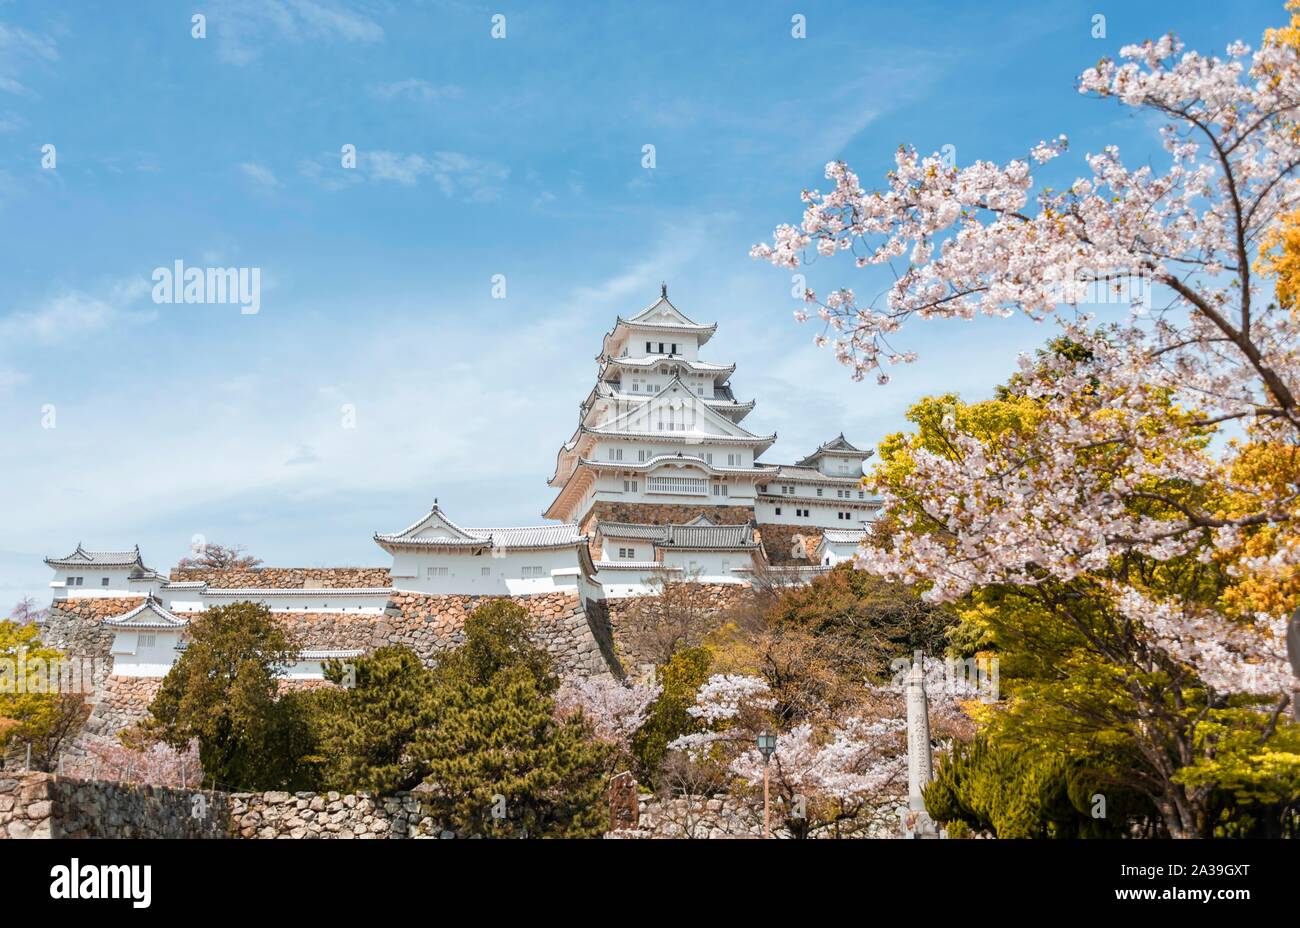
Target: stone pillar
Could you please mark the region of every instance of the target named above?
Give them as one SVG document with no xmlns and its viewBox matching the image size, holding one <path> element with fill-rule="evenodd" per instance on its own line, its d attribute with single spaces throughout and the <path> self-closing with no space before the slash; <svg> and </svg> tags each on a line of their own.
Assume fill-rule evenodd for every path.
<svg viewBox="0 0 1300 928">
<path fill-rule="evenodd" d="M 921 790 L 932 780 L 932 758 L 928 712 L 928 700 L 926 696 L 922 655 L 917 652 L 906 682 L 908 769 L 908 803 L 901 816 L 904 833 L 912 837 L 934 837 L 938 833 L 926 810 Z"/>
<path fill-rule="evenodd" d="M 932 759 L 928 713 L 928 700 L 925 688 L 922 664 L 918 658 L 914 663 L 907 677 L 906 692 L 908 762 L 909 808 L 916 810 L 925 809 L 921 791 L 932 779 Z"/>
</svg>

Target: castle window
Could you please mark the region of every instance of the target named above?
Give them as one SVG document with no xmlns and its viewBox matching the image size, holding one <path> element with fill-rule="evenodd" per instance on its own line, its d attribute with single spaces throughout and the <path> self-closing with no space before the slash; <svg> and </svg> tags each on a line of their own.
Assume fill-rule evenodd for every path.
<svg viewBox="0 0 1300 928">
<path fill-rule="evenodd" d="M 782 509 L 780 506 L 776 506 L 778 507 L 775 507 L 775 515 L 780 516 L 782 513 Z"/>
<path fill-rule="evenodd" d="M 444 577 L 449 575 L 449 569 L 445 566 L 431 566 L 426 568 L 426 578 Z"/>
<path fill-rule="evenodd" d="M 151 633 L 148 634 L 142 633 L 137 635 L 137 650 L 152 648 L 156 645 L 156 635 Z"/>
<path fill-rule="evenodd" d="M 648 341 L 646 343 L 646 353 L 649 354 L 653 352 L 652 343 Z"/>
<path fill-rule="evenodd" d="M 108 587 L 110 583 L 110 577 L 102 577 L 101 580 L 101 587 Z"/>
<path fill-rule="evenodd" d="M 664 343 L 658 343 L 658 353 L 662 355 L 664 352 Z M 666 371 L 666 367 L 664 370 Z"/>
<path fill-rule="evenodd" d="M 816 491 L 817 496 L 819 497 L 823 496 L 823 488 L 818 487 Z"/>
<path fill-rule="evenodd" d="M 522 578 L 528 579 L 531 578 L 540 578 L 544 576 L 543 569 L 541 566 L 524 566 L 522 569 Z"/>
<path fill-rule="evenodd" d="M 489 577 L 491 572 L 489 567 L 481 567 L 481 576 L 485 577 Z"/>
<path fill-rule="evenodd" d="M 620 559 L 635 560 L 636 554 L 635 548 L 629 548 L 620 547 L 618 550 L 618 555 Z"/>
<path fill-rule="evenodd" d="M 671 347 L 671 354 L 677 354 L 677 349 L 678 347 L 676 343 L 672 343 L 670 347 Z"/>
</svg>

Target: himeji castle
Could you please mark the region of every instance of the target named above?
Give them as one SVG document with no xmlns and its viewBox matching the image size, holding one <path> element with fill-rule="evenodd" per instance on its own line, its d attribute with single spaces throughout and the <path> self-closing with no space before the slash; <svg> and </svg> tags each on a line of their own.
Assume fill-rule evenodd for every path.
<svg viewBox="0 0 1300 928">
<path fill-rule="evenodd" d="M 243 600 L 266 602 L 273 612 L 381 617 L 396 592 L 433 596 L 526 596 L 567 592 L 584 604 L 651 593 L 662 579 L 748 585 L 760 574 L 798 582 L 852 556 L 880 505 L 862 485 L 863 463 L 872 454 L 839 434 L 791 465 L 761 460 L 778 436 L 746 427 L 756 402 L 737 398 L 730 381 L 736 365 L 707 358 L 718 326 L 695 322 L 670 302 L 665 285 L 656 301 L 635 314 L 617 318 L 600 345 L 596 383 L 579 405 L 575 430 L 560 447 L 549 485 L 555 494 L 542 514 L 548 524 L 519 527 L 471 527 L 454 520 L 436 502 L 404 529 L 373 534 L 374 542 L 391 557 L 391 568 L 264 568 L 231 578 L 228 573 L 162 572 L 147 567 L 138 548 L 112 551 L 90 550 L 79 544 L 70 554 L 48 558 L 55 599 L 144 597 L 140 611 L 112 620 L 124 674 L 152 675 L 182 637 L 189 618 L 212 606 Z M 303 653 L 296 670 L 309 677 L 329 652 Z M 143 642 L 134 654 L 125 644 L 129 632 Z"/>
</svg>

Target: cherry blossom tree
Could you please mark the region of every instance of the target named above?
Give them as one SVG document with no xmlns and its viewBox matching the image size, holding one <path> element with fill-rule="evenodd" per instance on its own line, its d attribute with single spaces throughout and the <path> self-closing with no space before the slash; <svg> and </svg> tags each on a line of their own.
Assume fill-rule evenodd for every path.
<svg viewBox="0 0 1300 928">
<path fill-rule="evenodd" d="M 1257 52 L 1235 41 L 1221 58 L 1186 50 L 1173 35 L 1131 46 L 1082 73 L 1078 90 L 1158 117 L 1167 164 L 1129 167 L 1113 145 L 1084 158 L 1085 172 L 1059 190 L 1035 185 L 1034 171 L 1068 151 L 1065 136 L 1035 145 L 1026 157 L 1001 165 L 980 161 L 963 168 L 901 148 L 883 189 L 869 191 L 843 162 L 827 165 L 830 192 L 805 191 L 801 225 L 778 227 L 771 243 L 755 246 L 751 254 L 783 267 L 799 268 L 808 254 L 852 253 L 859 268 L 889 264 L 896 278 L 879 296 L 864 301 L 850 288 L 805 293 L 806 304 L 825 326 L 817 341 L 830 346 L 855 377 L 888 382 L 887 366 L 915 361 L 915 354 L 896 344 L 912 320 L 1064 314 L 1055 350 L 1024 357 L 1004 396 L 1032 410 L 1019 426 L 976 435 L 944 417 L 940 448 L 913 446 L 907 470 L 881 486 L 885 530 L 863 549 L 858 565 L 886 577 L 927 587 L 927 598 L 946 603 L 997 585 L 1040 591 L 1043 607 L 1066 617 L 1101 655 L 1144 672 L 1127 678 L 1137 706 L 1166 714 L 1139 727 L 1157 785 L 1152 788 L 1172 834 L 1200 833 L 1206 818 L 1201 798 L 1178 786 L 1178 766 L 1211 749 L 1196 734 L 1196 724 L 1232 693 L 1270 700 L 1267 739 L 1295 684 L 1285 665 L 1282 629 L 1297 596 L 1182 596 L 1153 565 L 1200 563 L 1221 569 L 1243 589 L 1266 578 L 1293 583 L 1300 560 L 1297 486 L 1300 482 L 1300 366 L 1295 315 L 1269 299 L 1270 248 L 1289 241 L 1283 230 L 1300 209 L 1300 41 L 1295 20 L 1290 29 L 1269 31 Z M 1096 320 L 1077 311 L 1099 288 L 1130 293 L 1128 317 Z M 1183 703 L 1183 687 L 1201 688 L 1203 695 Z"/>
<path fill-rule="evenodd" d="M 708 730 L 679 737 L 669 746 L 695 763 L 717 763 L 743 790 L 761 789 L 766 765 L 776 808 L 787 832 L 800 838 L 820 833 L 881 835 L 891 828 L 907 784 L 903 687 L 898 681 L 882 685 L 864 684 L 857 704 L 842 717 L 801 722 L 777 734 L 776 749 L 766 763 L 755 742 L 758 732 L 774 727 L 774 700 L 768 683 L 760 677 L 738 674 L 719 674 L 709 679 L 699 690 L 691 714 L 709 724 Z M 955 685 L 934 687 L 931 709 L 939 751 L 953 738 L 954 726 L 970 722 L 959 706 L 959 700 L 978 697 L 978 690 L 950 676 Z M 944 680 L 943 663 L 930 658 L 925 664 L 929 678 Z"/>
<path fill-rule="evenodd" d="M 1223 479 L 1225 461 L 1188 444 L 1172 455 L 1157 454 L 1215 423 L 1242 422 L 1257 438 L 1295 443 L 1300 437 L 1300 412 L 1295 393 L 1300 370 L 1294 319 L 1263 300 L 1256 268 L 1260 243 L 1300 201 L 1295 169 L 1300 162 L 1300 63 L 1294 46 L 1269 37 L 1255 54 L 1236 41 L 1225 58 L 1201 56 L 1169 36 L 1122 49 L 1120 61 L 1104 60 L 1081 76 L 1079 90 L 1162 116 L 1169 169 L 1127 168 L 1115 146 L 1086 158 L 1090 173 L 1063 190 L 1042 190 L 1030 210 L 1031 162 L 1045 163 L 1065 151 L 1065 138 L 1035 146 L 1028 160 L 946 167 L 941 158 L 900 149 L 887 189 L 868 192 L 844 163 L 828 165 L 833 192 L 806 192 L 803 224 L 778 228 L 773 244 L 755 246 L 754 255 L 794 268 L 808 247 L 825 256 L 851 249 L 860 266 L 910 259 L 879 305 L 861 305 L 850 289 L 835 290 L 823 303 L 807 292 L 833 334 L 836 353 L 859 377 L 914 356 L 890 348 L 891 339 L 909 318 L 1005 316 L 1017 310 L 1039 318 L 1081 300 L 1095 281 L 1144 277 L 1167 288 L 1171 301 L 1154 319 L 1095 329 L 1086 316 L 1067 323 L 1067 334 L 1088 356 L 1037 366 L 1027 357 L 1015 392 L 1045 400 L 1037 430 L 993 454 L 965 442 L 958 462 L 921 457 L 914 484 L 932 486 L 926 512 L 949 526 L 945 537 L 908 538 L 892 550 L 867 555 L 866 566 L 903 579 L 932 581 L 931 597 L 949 600 L 987 582 L 1032 582 L 1046 574 L 1068 580 L 1127 547 L 1161 559 L 1188 552 L 1209 536 L 1217 548 L 1231 548 L 1251 527 L 1294 522 L 1295 493 L 1260 495 L 1256 486 L 1237 488 L 1258 500 L 1246 513 L 1222 515 L 1158 497 L 1159 508 L 1133 506 L 1150 480 L 1214 483 Z M 1278 615 L 1261 620 L 1253 645 L 1208 615 L 1187 616 L 1174 606 L 1151 617 L 1156 637 L 1173 644 L 1215 627 L 1211 664 L 1230 657 L 1235 670 L 1216 668 L 1229 689 L 1275 690 L 1289 678 L 1282 671 Z M 1153 423 L 1151 396 L 1168 390 L 1197 414 L 1184 416 L 1174 404 Z M 1293 569 L 1300 560 L 1300 544 L 1285 544 L 1260 569 Z M 1116 602 L 1146 612 L 1134 591 L 1116 587 Z M 1179 648 L 1180 655 L 1196 661 L 1197 648 Z M 1100 447 L 1114 454 L 1087 456 Z"/>
<path fill-rule="evenodd" d="M 595 737 L 614 744 L 624 758 L 630 755 L 632 738 L 645 722 L 651 706 L 663 690 L 658 684 L 631 684 L 608 677 L 579 679 L 565 679 L 555 694 L 555 708 L 561 718 L 580 712 L 591 723 Z"/>
<path fill-rule="evenodd" d="M 197 741 L 191 742 L 185 750 L 179 751 L 161 742 L 153 742 L 136 746 L 129 746 L 117 740 L 100 738 L 89 741 L 86 746 L 86 756 L 77 762 L 64 765 L 64 774 L 71 776 L 129 783 L 182 788 L 200 786 L 204 777 L 199 759 Z"/>
</svg>

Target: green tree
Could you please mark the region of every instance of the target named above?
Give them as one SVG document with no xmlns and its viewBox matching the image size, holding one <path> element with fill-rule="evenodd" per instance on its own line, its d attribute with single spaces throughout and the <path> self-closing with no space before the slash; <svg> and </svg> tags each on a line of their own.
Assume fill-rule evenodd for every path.
<svg viewBox="0 0 1300 928">
<path fill-rule="evenodd" d="M 837 655 L 835 663 L 858 682 L 865 673 L 878 683 L 890 678 L 892 660 L 910 656 L 918 649 L 929 655 L 940 655 L 947 649 L 947 630 L 958 622 L 953 610 L 923 601 L 915 591 L 896 583 L 892 583 L 844 563 L 807 585 L 784 590 L 771 608 L 768 619 L 769 627 L 797 629 L 813 634 L 828 655 Z"/>
<path fill-rule="evenodd" d="M 410 748 L 416 737 L 433 726 L 433 675 L 410 648 L 393 644 L 347 664 L 333 660 L 326 665 L 326 679 L 336 684 L 347 684 L 346 688 L 315 690 L 312 697 L 318 742 L 317 761 L 323 788 L 347 792 L 362 791 L 384 793 L 414 788 L 429 774 L 426 766 L 418 762 Z"/>
<path fill-rule="evenodd" d="M 1133 821 L 1151 821 L 1157 812 L 1148 798 L 1122 784 L 1124 767 L 1134 760 L 1119 753 L 1105 759 L 1105 766 L 1092 766 L 1034 748 L 992 741 L 983 735 L 969 745 L 956 744 L 951 753 L 938 764 L 933 781 L 924 792 L 927 810 L 936 821 L 948 826 L 958 823 L 974 830 L 988 831 L 1000 838 L 1126 837 Z"/>
<path fill-rule="evenodd" d="M 639 779 L 646 784 L 656 784 L 668 752 L 667 745 L 679 736 L 701 730 L 699 720 L 689 714 L 687 709 L 694 705 L 697 691 L 708 679 L 714 658 L 708 648 L 697 647 L 677 651 L 669 661 L 656 669 L 657 681 L 662 688 L 660 695 L 651 706 L 645 722 L 634 737 L 632 745 Z"/>
<path fill-rule="evenodd" d="M 434 669 L 432 725 L 422 731 L 411 748 L 413 762 L 426 768 L 432 809 L 443 822 L 461 834 L 506 837 L 583 837 L 600 835 L 609 824 L 604 794 L 609 748 L 593 740 L 581 714 L 563 721 L 555 718 L 553 696 L 558 684 L 546 652 L 531 641 L 528 612 L 508 600 L 494 600 L 476 609 L 466 620 L 464 644 L 441 657 Z"/>
<path fill-rule="evenodd" d="M 21 752 L 21 762 L 26 763 L 27 748 L 31 748 L 31 766 L 39 770 L 50 770 L 56 765 L 60 751 L 79 732 L 90 712 L 83 693 L 66 688 L 68 684 L 77 682 L 60 675 L 59 668 L 65 657 L 62 651 L 42 645 L 36 625 L 0 620 L 0 758 L 10 752 Z"/>
<path fill-rule="evenodd" d="M 190 642 L 166 677 L 150 706 L 149 732 L 180 751 L 197 738 L 201 763 L 206 775 L 223 787 L 253 790 L 303 788 L 312 785 L 307 760 L 314 752 L 308 701 L 292 693 L 278 699 L 278 681 L 300 650 L 299 641 L 275 621 L 265 605 L 243 602 L 209 609 L 189 626 Z"/>
<path fill-rule="evenodd" d="M 949 635 L 954 650 L 968 656 L 977 650 L 997 652 L 1003 701 L 996 710 L 983 713 L 981 729 L 1000 758 L 1015 744 L 1039 765 L 1055 757 L 1076 784 L 1087 778 L 1099 794 L 1111 797 L 1136 790 L 1147 802 L 1121 802 L 1121 806 L 1151 820 L 1134 827 L 1156 826 L 1166 834 L 1208 837 L 1236 833 L 1223 810 L 1243 811 L 1243 800 L 1255 810 L 1251 821 L 1261 828 L 1275 810 L 1277 830 L 1295 830 L 1300 755 L 1284 747 L 1297 738 L 1296 726 L 1261 703 L 1247 710 L 1248 697 L 1227 698 L 1205 685 L 1193 671 L 1151 644 L 1142 627 L 1116 609 L 1111 584 L 1139 589 L 1155 600 L 1187 604 L 1189 609 L 1219 609 L 1239 583 L 1228 560 L 1196 552 L 1161 560 L 1127 549 L 1066 581 L 1046 574 L 1035 583 L 984 585 L 954 605 L 961 622 Z M 945 524 L 925 516 L 905 481 L 919 453 L 960 459 L 952 432 L 964 433 L 993 448 L 1005 434 L 1030 428 L 1039 412 L 1036 402 L 1001 392 L 992 400 L 967 405 L 952 395 L 924 399 L 907 413 L 917 430 L 885 439 L 873 480 L 896 494 L 902 508 L 917 519 L 909 530 L 898 520 L 881 524 L 882 534 L 903 530 L 945 537 Z M 1212 489 L 1146 481 L 1142 503 L 1158 514 L 1163 506 L 1226 507 Z M 1050 811 L 1050 806 L 1019 800 L 1015 829 L 1047 833 L 1060 823 L 1048 815 L 1030 828 L 1021 817 Z M 1182 415 L 1165 396 L 1152 396 L 1153 414 Z M 1195 448 L 1209 438 L 1198 433 L 1167 449 L 1168 454 Z M 1058 340 L 1044 354 L 1072 358 L 1078 347 Z"/>
</svg>

